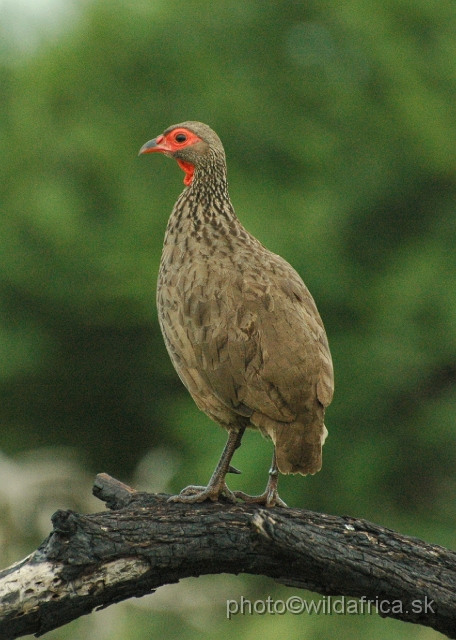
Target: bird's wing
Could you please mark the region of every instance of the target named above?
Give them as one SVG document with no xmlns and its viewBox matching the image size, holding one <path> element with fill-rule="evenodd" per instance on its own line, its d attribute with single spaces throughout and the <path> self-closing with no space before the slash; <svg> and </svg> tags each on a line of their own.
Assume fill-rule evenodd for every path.
<svg viewBox="0 0 456 640">
<path fill-rule="evenodd" d="M 316 396 L 324 407 L 330 403 L 333 391 L 332 363 L 324 328 L 312 297 L 299 276 L 283 259 L 267 252 L 271 256 L 260 271 L 247 269 L 240 275 L 234 271 L 227 271 L 211 282 L 212 292 L 208 290 L 207 284 L 201 288 L 196 285 L 187 290 L 183 321 L 190 341 L 196 367 L 205 382 L 220 401 L 241 415 L 249 416 L 254 412 L 259 412 L 275 421 L 292 422 Z"/>
<path fill-rule="evenodd" d="M 322 320 L 316 306 L 314 299 L 298 274 L 286 263 L 285 263 L 292 270 L 288 272 L 288 277 L 283 279 L 281 285 L 287 296 L 292 302 L 292 303 L 300 308 L 306 323 L 315 341 L 318 353 L 317 358 L 319 366 L 319 374 L 317 386 L 317 391 L 318 399 L 324 407 L 328 406 L 332 400 L 334 392 L 334 373 L 332 360 L 327 337 Z M 277 256 L 282 261 L 283 259 Z"/>
</svg>

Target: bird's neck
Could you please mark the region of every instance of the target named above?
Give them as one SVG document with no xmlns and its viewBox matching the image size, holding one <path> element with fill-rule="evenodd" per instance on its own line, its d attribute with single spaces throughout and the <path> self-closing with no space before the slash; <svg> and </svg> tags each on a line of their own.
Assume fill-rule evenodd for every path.
<svg viewBox="0 0 456 640">
<path fill-rule="evenodd" d="M 229 196 L 226 174 L 226 167 L 224 163 L 219 162 L 204 166 L 196 166 L 191 184 L 181 194 L 175 205 L 168 224 L 167 235 L 167 241 L 178 242 L 183 235 L 198 240 L 213 234 L 220 235 L 234 234 L 241 225 L 236 215 Z"/>
</svg>

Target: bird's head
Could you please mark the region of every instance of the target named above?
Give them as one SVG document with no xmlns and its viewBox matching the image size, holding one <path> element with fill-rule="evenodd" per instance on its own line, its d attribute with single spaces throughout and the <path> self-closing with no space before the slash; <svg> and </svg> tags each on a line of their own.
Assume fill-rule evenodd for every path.
<svg viewBox="0 0 456 640">
<path fill-rule="evenodd" d="M 225 161 L 222 143 L 217 135 L 209 126 L 202 123 L 189 121 L 169 127 L 159 136 L 149 141 L 141 147 L 139 154 L 159 152 L 175 159 L 186 174 L 184 183 L 187 187 L 193 182 L 195 168 L 209 164 L 218 157 Z"/>
</svg>

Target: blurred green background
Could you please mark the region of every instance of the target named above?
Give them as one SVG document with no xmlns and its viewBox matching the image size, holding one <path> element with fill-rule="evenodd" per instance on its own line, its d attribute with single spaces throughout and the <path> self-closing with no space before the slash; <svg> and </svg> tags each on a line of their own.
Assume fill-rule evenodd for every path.
<svg viewBox="0 0 456 640">
<path fill-rule="evenodd" d="M 225 442 L 225 433 L 197 410 L 170 364 L 157 324 L 155 289 L 164 230 L 173 205 L 183 187 L 180 168 L 160 157 L 137 157 L 139 146 L 176 122 L 199 119 L 216 129 L 226 147 L 231 198 L 242 223 L 270 249 L 282 255 L 300 272 L 316 300 L 327 330 L 336 370 L 336 395 L 325 420 L 329 430 L 322 471 L 314 477 L 281 478 L 281 495 L 290 505 L 365 518 L 445 546 L 456 547 L 456 436 L 456 4 L 429 0 L 93 0 L 58 0 L 26 4 L 5 0 L 0 3 L 0 478 L 0 542 L 4 564 L 31 550 L 50 528 L 49 516 L 53 508 L 101 509 L 101 504 L 89 500 L 91 478 L 101 470 L 142 488 L 177 492 L 188 483 L 206 484 Z M 117 605 L 48 635 L 52 638 L 142 639 L 164 635 L 171 638 L 288 638 L 438 638 L 431 630 L 371 616 L 248 616 L 225 620 L 225 598 L 287 597 L 295 593 L 267 580 L 222 575 L 187 581 L 137 602 Z M 230 479 L 230 486 L 254 492 L 265 488 L 272 446 L 251 432 L 234 458 L 243 475 Z"/>
</svg>

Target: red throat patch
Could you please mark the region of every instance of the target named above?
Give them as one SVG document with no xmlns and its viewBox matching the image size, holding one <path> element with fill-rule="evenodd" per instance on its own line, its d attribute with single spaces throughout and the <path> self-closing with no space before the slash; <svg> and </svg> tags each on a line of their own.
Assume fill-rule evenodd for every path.
<svg viewBox="0 0 456 640">
<path fill-rule="evenodd" d="M 177 162 L 182 170 L 185 172 L 184 185 L 188 186 L 192 183 L 194 174 L 195 167 L 191 163 L 178 159 L 177 158 Z"/>
</svg>

